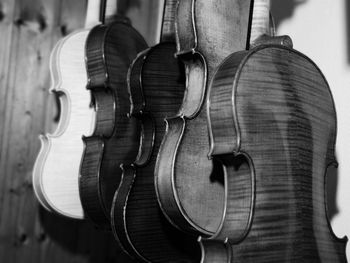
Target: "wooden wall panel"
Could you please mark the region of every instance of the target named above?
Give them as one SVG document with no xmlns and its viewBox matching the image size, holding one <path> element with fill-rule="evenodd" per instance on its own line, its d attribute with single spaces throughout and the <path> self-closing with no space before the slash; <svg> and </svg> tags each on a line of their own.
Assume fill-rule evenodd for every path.
<svg viewBox="0 0 350 263">
<path fill-rule="evenodd" d="M 127 258 L 119 249 L 110 233 L 103 233 L 98 231 L 87 222 L 74 221 L 48 213 L 38 205 L 33 192 L 31 181 L 31 175 L 34 162 L 40 146 L 37 134 L 53 131 L 58 119 L 58 109 L 55 97 L 47 92 L 50 85 L 48 62 L 51 49 L 58 39 L 83 25 L 87 0 L 0 0 L 0 162 L 0 257 L 2 262 L 64 263 L 97 262 L 130 262 Z M 158 19 L 160 0 L 145 1 L 139 0 L 128 1 L 126 13 L 130 16 L 134 25 L 145 37 L 150 45 L 156 43 L 159 34 Z"/>
</svg>

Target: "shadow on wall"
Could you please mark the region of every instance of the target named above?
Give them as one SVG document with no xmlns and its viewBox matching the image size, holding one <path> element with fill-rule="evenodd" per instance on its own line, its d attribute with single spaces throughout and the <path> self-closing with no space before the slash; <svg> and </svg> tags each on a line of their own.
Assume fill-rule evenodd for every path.
<svg viewBox="0 0 350 263">
<path fill-rule="evenodd" d="M 348 64 L 350 64 L 350 1 L 348 0 L 344 0 L 345 2 L 345 11 L 346 23 L 347 41 L 347 56 Z"/>
<path fill-rule="evenodd" d="M 335 215 L 339 213 L 336 196 L 337 196 L 338 180 L 338 169 L 333 166 L 332 166 L 328 168 L 327 172 L 326 185 L 327 197 L 326 201 L 327 201 L 328 214 L 329 220 L 333 220 L 332 219 Z"/>
<path fill-rule="evenodd" d="M 271 11 L 274 18 L 276 28 L 277 30 L 280 24 L 283 20 L 293 17 L 294 11 L 298 5 L 303 4 L 307 2 L 307 0 L 282 0 L 284 1 L 278 0 L 271 0 Z"/>
<path fill-rule="evenodd" d="M 127 10 L 133 7 L 140 7 L 141 3 L 140 4 L 140 0 L 119 0 L 117 3 L 119 12 L 124 15 L 126 14 Z"/>
<path fill-rule="evenodd" d="M 48 212 L 40 206 L 39 211 L 40 219 L 44 232 L 41 237 L 41 242 L 44 242 L 48 237 L 76 257 L 76 261 L 74 261 L 74 257 L 70 262 L 83 262 L 96 263 L 115 262 L 132 263 L 128 256 L 121 250 L 110 231 L 102 231 L 95 228 L 90 222 L 74 220 L 59 216 Z M 87 260 L 77 260 L 77 258 L 84 258 Z M 54 261 L 55 263 L 61 261 Z"/>
</svg>

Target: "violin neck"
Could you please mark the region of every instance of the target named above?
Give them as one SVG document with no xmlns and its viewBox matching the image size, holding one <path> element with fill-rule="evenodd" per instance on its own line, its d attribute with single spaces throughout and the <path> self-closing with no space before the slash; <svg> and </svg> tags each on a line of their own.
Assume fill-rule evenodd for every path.
<svg viewBox="0 0 350 263">
<path fill-rule="evenodd" d="M 175 41 L 175 17 L 177 5 L 178 0 L 165 0 L 164 7 L 162 23 L 161 35 L 160 40 L 161 42 L 170 41 Z"/>
<path fill-rule="evenodd" d="M 87 5 L 87 10 L 85 19 L 84 28 L 90 28 L 98 24 L 99 23 L 99 19 L 100 13 L 99 13 L 101 6 L 101 0 L 88 0 Z"/>
<path fill-rule="evenodd" d="M 258 38 L 264 35 L 269 35 L 273 34 L 273 25 L 271 25 L 270 16 L 270 0 L 254 0 L 253 11 L 251 30 L 250 38 L 250 42 L 251 44 L 255 42 Z"/>
<path fill-rule="evenodd" d="M 112 21 L 116 17 L 118 9 L 118 0 L 102 0 L 101 6 L 100 9 L 100 22 L 104 24 L 108 22 L 108 21 Z"/>
</svg>

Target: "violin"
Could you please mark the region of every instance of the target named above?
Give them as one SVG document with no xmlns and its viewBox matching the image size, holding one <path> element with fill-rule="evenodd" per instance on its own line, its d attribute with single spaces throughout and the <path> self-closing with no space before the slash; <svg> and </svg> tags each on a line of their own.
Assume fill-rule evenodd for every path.
<svg viewBox="0 0 350 263">
<path fill-rule="evenodd" d="M 34 192 L 40 204 L 48 211 L 52 212 L 49 202 L 46 201 L 45 195 L 41 187 L 41 173 L 39 170 L 45 160 L 47 148 L 43 148 L 44 144 L 42 142 L 40 151 L 36 159 L 35 164 L 33 170 L 32 179 Z M 53 86 L 60 82 L 60 77 L 59 68 L 57 64 L 57 56 L 64 39 L 64 38 L 58 41 L 53 48 L 50 54 L 49 64 L 50 70 L 50 75 L 51 83 L 50 92 L 54 92 L 55 87 Z M 39 135 L 40 142 L 43 139 L 44 135 Z"/>
<path fill-rule="evenodd" d="M 85 42 L 91 27 L 98 23 L 99 0 L 90 0 L 88 3 L 87 14 L 85 24 L 85 29 L 79 30 L 70 34 L 58 42 L 51 53 L 50 61 L 51 83 L 50 92 L 58 94 L 61 108 L 61 114 L 57 128 L 53 134 L 40 135 L 41 148 L 34 165 L 32 177 L 33 185 L 36 196 L 40 203 L 48 210 L 70 218 L 79 219 L 84 219 L 84 214 L 81 202 L 79 197 L 78 180 L 80 164 L 84 146 L 81 138 L 82 134 L 90 134 L 93 130 L 93 125 L 95 117 L 95 112 L 90 106 L 90 96 L 85 88 L 87 81 L 86 69 L 84 60 L 85 52 Z"/>
<path fill-rule="evenodd" d="M 155 181 L 158 200 L 163 212 L 172 224 L 183 231 L 197 235 L 211 236 L 218 229 L 221 216 L 224 212 L 224 200 L 225 194 L 223 182 L 223 171 L 220 164 L 215 160 L 209 160 L 207 155 L 209 151 L 209 138 L 206 113 L 206 100 L 207 88 L 212 79 L 215 68 L 231 53 L 246 48 L 250 14 L 252 1 L 244 0 L 240 1 L 222 0 L 213 1 L 201 0 L 179 0 L 176 17 L 176 39 L 177 45 L 176 56 L 185 64 L 186 72 L 186 89 L 181 107 L 175 115 L 169 116 L 166 120 L 167 125 L 166 132 L 159 150 L 155 174 Z"/>
<path fill-rule="evenodd" d="M 132 163 L 138 153 L 140 137 L 140 126 L 134 118 L 128 118 L 130 106 L 129 94 L 127 88 L 126 77 L 129 66 L 138 53 L 147 48 L 147 44 L 143 38 L 131 25 L 129 20 L 123 16 L 117 14 L 120 1 L 112 0 L 108 1 L 104 0 L 102 4 L 101 23 L 92 29 L 87 38 L 85 52 L 88 78 L 87 87 L 91 94 L 91 103 L 96 112 L 96 119 L 92 135 L 83 137 L 85 147 L 82 159 L 79 180 L 79 192 L 85 214 L 95 225 L 101 228 L 110 228 L 110 212 L 114 193 L 119 185 L 121 177 L 121 171 L 119 167 L 122 163 Z"/>
<path fill-rule="evenodd" d="M 123 174 L 120 185 L 115 194 L 111 215 L 112 230 L 116 239 L 123 249 L 133 258 L 139 262 L 189 262 L 198 262 L 200 258 L 199 247 L 194 237 L 189 237 L 172 226 L 163 215 L 158 205 L 157 197 L 154 186 L 154 173 L 158 150 L 166 130 L 164 118 L 175 114 L 181 105 L 185 90 L 186 82 L 185 69 L 183 65 L 174 55 L 176 51 L 174 20 L 177 0 L 166 0 L 164 10 L 160 43 L 140 53 L 130 66 L 127 79 L 130 94 L 131 104 L 130 115 L 141 123 L 141 142 L 138 156 L 132 165 L 125 164 L 122 166 Z"/>
<path fill-rule="evenodd" d="M 253 44 L 251 49 L 233 53 L 224 60 L 215 73 L 209 89 L 208 104 L 208 117 L 210 140 L 210 149 L 209 156 L 221 162 L 225 177 L 225 212 L 222 217 L 219 229 L 212 237 L 199 239 L 202 249 L 202 262 L 255 262 L 263 263 L 272 262 L 347 262 L 345 251 L 347 237 L 340 239 L 333 233 L 327 215 L 326 190 L 326 171 L 330 166 L 335 165 L 336 115 L 333 98 L 326 79 L 314 62 L 304 55 L 292 48 L 292 43 L 289 37 L 270 37 L 262 36 Z"/>
</svg>

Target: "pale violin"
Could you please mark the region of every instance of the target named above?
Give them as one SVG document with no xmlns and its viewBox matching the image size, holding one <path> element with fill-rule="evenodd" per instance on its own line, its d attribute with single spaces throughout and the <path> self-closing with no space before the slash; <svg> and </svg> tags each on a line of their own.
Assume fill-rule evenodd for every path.
<svg viewBox="0 0 350 263">
<path fill-rule="evenodd" d="M 90 28 L 98 23 L 100 0 L 89 0 L 85 25 L 85 29 L 79 30 L 70 34 L 56 44 L 52 52 L 50 62 L 51 80 L 52 84 L 50 90 L 58 95 L 61 109 L 59 122 L 57 128 L 53 134 L 40 135 L 41 148 L 33 169 L 33 182 L 34 190 L 38 199 L 44 207 L 53 212 L 75 219 L 84 219 L 84 214 L 79 194 L 78 184 L 79 170 L 82 156 L 84 149 L 84 145 L 81 139 L 82 134 L 92 134 L 95 121 L 95 111 L 90 105 L 90 93 L 85 89 L 87 81 L 85 58 L 85 42 L 90 31 Z"/>
</svg>

